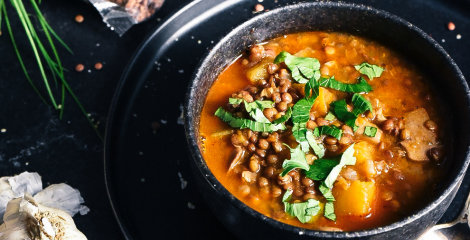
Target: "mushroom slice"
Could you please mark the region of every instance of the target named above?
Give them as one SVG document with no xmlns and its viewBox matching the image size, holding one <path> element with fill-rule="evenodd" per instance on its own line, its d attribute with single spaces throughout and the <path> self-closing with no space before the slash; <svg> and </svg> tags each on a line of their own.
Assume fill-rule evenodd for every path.
<svg viewBox="0 0 470 240">
<path fill-rule="evenodd" d="M 238 164 L 242 163 L 245 158 L 244 159 L 245 152 L 246 152 L 244 148 L 240 147 L 236 147 L 236 152 L 235 156 L 231 162 L 230 166 L 228 170 L 228 172 L 231 172 Z"/>
<path fill-rule="evenodd" d="M 428 161 L 429 159 L 427 152 L 432 148 L 437 146 L 437 138 L 436 134 L 425 127 L 425 122 L 430 119 L 427 111 L 423 108 L 419 108 L 415 110 L 407 113 L 404 117 L 404 128 L 410 132 L 410 139 L 402 141 L 401 144 L 407 151 L 407 156 L 410 160 L 419 161 Z"/>
</svg>

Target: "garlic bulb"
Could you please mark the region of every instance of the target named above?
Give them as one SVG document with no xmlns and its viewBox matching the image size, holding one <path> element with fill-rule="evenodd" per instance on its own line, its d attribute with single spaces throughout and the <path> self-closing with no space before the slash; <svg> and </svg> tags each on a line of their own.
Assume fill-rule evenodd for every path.
<svg viewBox="0 0 470 240">
<path fill-rule="evenodd" d="M 4 177 L 0 178 L 0 219 L 3 214 L 3 223 L 0 227 L 0 240 L 86 240 L 86 238 L 75 226 L 72 216 L 78 212 L 82 215 L 86 214 L 89 210 L 86 206 L 81 205 L 84 201 L 79 191 L 66 184 L 53 184 L 42 191 L 42 184 L 41 177 L 36 173 L 31 173 L 25 172 L 21 174 L 13 177 Z"/>
<path fill-rule="evenodd" d="M 63 211 L 57 209 L 46 207 L 40 204 L 36 203 L 34 199 L 28 195 L 11 200 L 8 204 L 3 218 L 4 222 L 0 227 L 0 240 L 69 240 L 85 240 L 87 239 L 76 227 L 70 215 Z"/>
</svg>

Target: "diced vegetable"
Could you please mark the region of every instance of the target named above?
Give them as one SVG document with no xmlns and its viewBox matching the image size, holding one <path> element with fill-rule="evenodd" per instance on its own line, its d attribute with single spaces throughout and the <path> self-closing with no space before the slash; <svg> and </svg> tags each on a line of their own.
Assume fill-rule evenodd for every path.
<svg viewBox="0 0 470 240">
<path fill-rule="evenodd" d="M 376 186 L 374 182 L 365 182 L 357 180 L 352 182 L 350 187 L 346 191 L 342 188 L 334 188 L 333 192 L 336 199 L 335 206 L 335 211 L 337 215 L 342 216 L 346 215 L 357 216 L 364 216 L 370 213 L 371 210 L 376 197 Z"/>
<path fill-rule="evenodd" d="M 267 80 L 267 79 L 269 76 L 269 74 L 267 70 L 267 67 L 270 62 L 272 62 L 272 59 L 267 59 L 269 60 L 264 60 L 254 66 L 248 70 L 246 74 L 247 78 L 251 81 L 252 84 L 255 84 L 262 80 Z"/>
<path fill-rule="evenodd" d="M 374 156 L 376 147 L 370 143 L 366 141 L 361 141 L 357 143 L 356 143 L 354 147 L 355 151 L 354 155 L 356 158 L 356 162 L 357 164 L 361 164 L 367 160 L 371 159 L 375 159 L 373 158 Z"/>
<path fill-rule="evenodd" d="M 312 110 L 315 114 L 315 116 L 324 116 L 328 113 L 330 106 L 332 102 L 337 100 L 337 99 L 336 95 L 332 93 L 328 90 L 326 88 L 320 87 L 319 90 L 319 95 L 313 105 Z"/>
</svg>

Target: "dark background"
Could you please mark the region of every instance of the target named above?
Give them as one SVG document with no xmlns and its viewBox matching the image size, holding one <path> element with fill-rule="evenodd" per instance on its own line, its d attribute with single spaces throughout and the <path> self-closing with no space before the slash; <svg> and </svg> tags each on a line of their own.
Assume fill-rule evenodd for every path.
<svg viewBox="0 0 470 240">
<path fill-rule="evenodd" d="M 14 175 L 26 171 L 37 172 L 42 176 L 44 185 L 64 182 L 80 190 L 91 212 L 84 216 L 78 216 L 74 218 L 79 229 L 90 239 L 122 239 L 120 231 L 110 208 L 105 189 L 103 174 L 103 143 L 97 136 L 69 96 L 66 101 L 64 118 L 59 121 L 58 114 L 51 107 L 42 103 L 25 79 L 12 48 L 5 26 L 1 26 L 3 33 L 0 38 L 0 129 L 6 129 L 6 133 L 0 133 L 0 176 Z M 170 15 L 189 1 L 185 0 L 167 0 L 160 11 L 151 19 L 134 27 L 122 37 L 108 29 L 96 10 L 85 1 L 75 0 L 44 0 L 40 7 L 51 25 L 75 53 L 71 55 L 61 48 L 59 52 L 64 65 L 67 69 L 66 78 L 93 119 L 99 123 L 99 130 L 103 132 L 110 103 L 121 74 L 134 52 L 147 35 Z M 386 9 L 391 12 L 402 16 L 436 38 L 457 62 L 466 76 L 470 76 L 470 65 L 468 58 L 470 51 L 470 28 L 467 16 L 469 3 L 465 1 L 391 1 L 355 1 Z M 38 72 L 20 25 L 11 6 L 7 4 L 16 39 L 31 73 Z M 448 21 L 456 22 L 457 30 L 450 32 L 445 28 Z M 74 16 L 81 13 L 86 20 L 82 23 L 75 23 Z M 78 63 L 85 64 L 85 70 L 79 73 L 73 70 Z M 99 72 L 92 67 L 96 62 L 101 62 L 105 66 Z M 459 32 L 463 36 L 459 41 L 455 37 Z M 33 79 L 39 80 L 39 76 L 32 74 Z M 468 176 L 463 186 L 468 187 Z M 258 1 L 252 1 L 254 6 Z"/>
</svg>

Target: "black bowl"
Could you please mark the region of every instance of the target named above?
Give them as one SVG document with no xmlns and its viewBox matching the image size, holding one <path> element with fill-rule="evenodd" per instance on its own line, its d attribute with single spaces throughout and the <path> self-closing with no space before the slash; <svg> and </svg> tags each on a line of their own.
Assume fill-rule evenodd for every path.
<svg viewBox="0 0 470 240">
<path fill-rule="evenodd" d="M 405 20 L 386 12 L 362 5 L 327 2 L 317 2 L 313 3 L 302 3 L 272 10 L 255 17 L 234 29 L 217 44 L 204 59 L 194 75 L 194 79 L 189 88 L 185 106 L 185 125 L 186 135 L 193 158 L 192 165 L 201 190 L 208 204 L 223 223 L 233 232 L 240 237 L 252 239 L 320 238 L 329 239 L 333 238 L 356 239 L 396 239 L 401 238 L 414 239 L 439 220 L 453 199 L 469 165 L 470 127 L 470 107 L 469 88 L 461 72 L 455 63 L 440 45 L 423 31 Z M 430 77 L 432 84 L 443 101 L 443 105 L 449 113 L 445 118 L 450 127 L 447 133 L 450 137 L 449 148 L 447 152 L 446 173 L 431 201 L 423 208 L 392 224 L 372 229 L 350 232 L 331 232 L 310 230 L 288 225 L 267 217 L 252 209 L 237 199 L 223 187 L 210 171 L 201 154 L 198 144 L 200 114 L 209 89 L 223 69 L 252 44 L 290 33 L 316 30 L 327 31 L 346 32 L 374 40 L 395 50 L 411 61 Z"/>
</svg>

